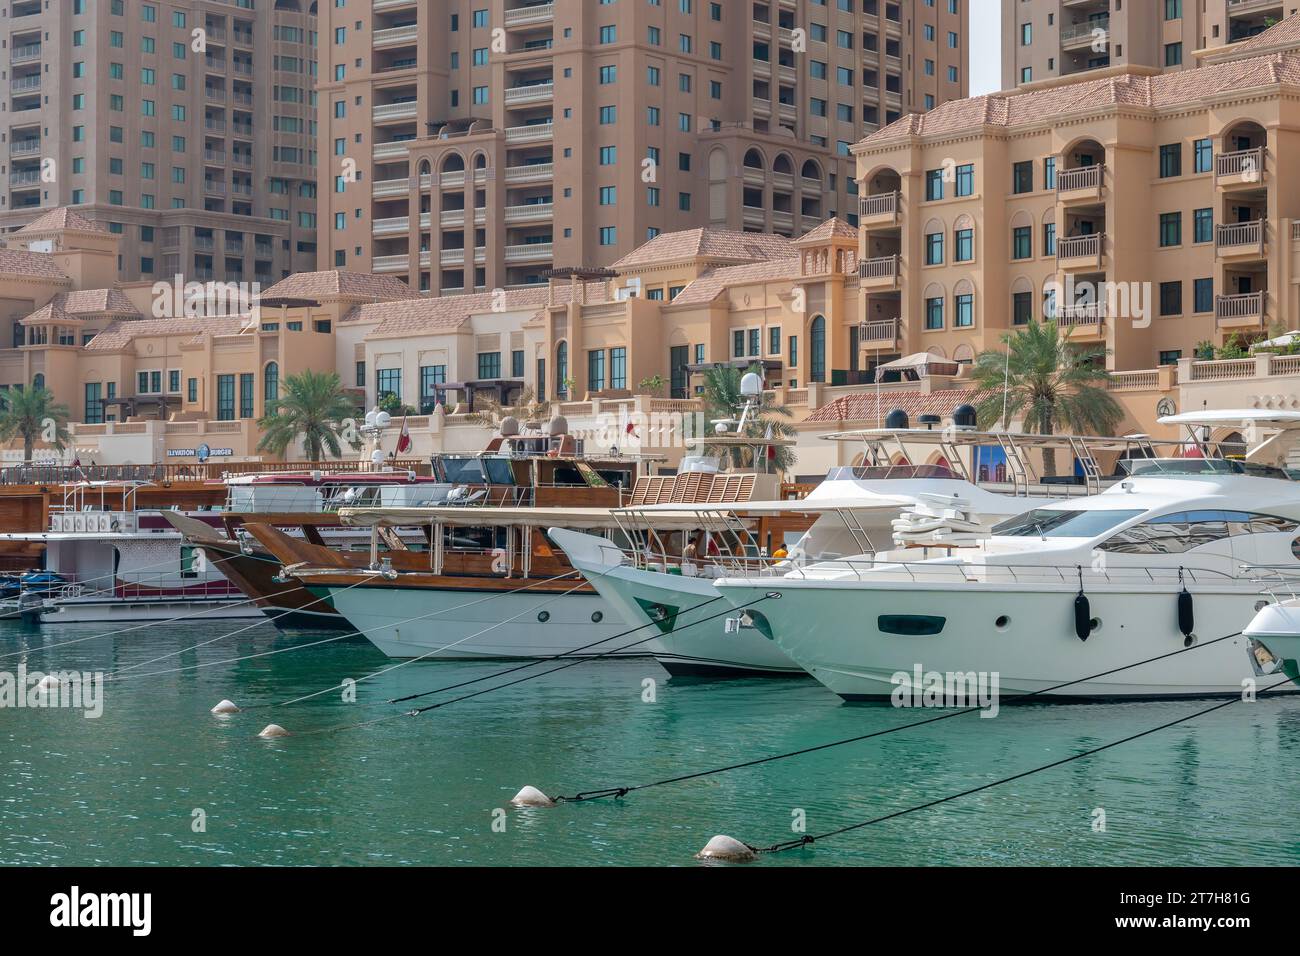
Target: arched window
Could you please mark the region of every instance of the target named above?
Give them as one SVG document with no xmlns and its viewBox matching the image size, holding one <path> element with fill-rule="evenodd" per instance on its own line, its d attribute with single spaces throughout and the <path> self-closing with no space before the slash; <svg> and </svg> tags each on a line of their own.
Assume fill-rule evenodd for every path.
<svg viewBox="0 0 1300 956">
<path fill-rule="evenodd" d="M 568 375 L 568 355 L 567 342 L 561 340 L 556 349 L 556 391 L 557 395 L 565 398 L 569 397 L 566 382 Z"/>
<path fill-rule="evenodd" d="M 264 373 L 264 402 L 268 407 L 278 399 L 278 363 L 271 361 L 265 366 Z"/>
<path fill-rule="evenodd" d="M 45 376 L 41 373 L 36 373 L 33 377 L 33 389 L 43 389 L 45 386 Z"/>
<path fill-rule="evenodd" d="M 825 321 L 823 317 L 817 316 L 813 320 L 810 326 L 810 381 L 820 383 L 825 381 L 826 369 L 826 340 Z"/>
</svg>

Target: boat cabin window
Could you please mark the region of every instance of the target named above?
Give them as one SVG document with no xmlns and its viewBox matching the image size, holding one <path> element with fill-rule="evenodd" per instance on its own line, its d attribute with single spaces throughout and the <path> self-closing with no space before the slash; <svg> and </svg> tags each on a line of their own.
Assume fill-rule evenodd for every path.
<svg viewBox="0 0 1300 956">
<path fill-rule="evenodd" d="M 506 544 L 506 529 L 502 527 L 449 527 L 444 530 L 444 548 L 449 551 L 465 551 L 489 553 L 496 549 L 504 549 Z"/>
<path fill-rule="evenodd" d="M 1142 514 L 1143 510 L 1095 510 L 1034 509 L 1008 519 L 994 526 L 992 533 L 998 536 L 1092 538 Z"/>
<path fill-rule="evenodd" d="M 943 465 L 934 464 L 920 465 L 899 464 L 895 465 L 860 466 L 841 466 L 830 469 L 825 480 L 894 480 L 928 478 L 954 479 L 958 477 L 951 469 Z"/>
<path fill-rule="evenodd" d="M 1289 480 L 1290 476 L 1280 468 L 1232 459 L 1198 458 L 1157 458 L 1145 460 L 1132 460 L 1128 462 L 1129 473 L 1136 476 L 1176 477 L 1214 475 L 1244 475 Z"/>
<path fill-rule="evenodd" d="M 442 477 L 446 482 L 454 484 L 498 484 L 511 485 L 515 484 L 514 474 L 508 459 L 497 457 L 469 457 L 465 458 L 441 457 L 435 460 L 435 467 L 442 472 Z"/>
<path fill-rule="evenodd" d="M 1293 532 L 1300 526 L 1297 522 L 1277 516 L 1234 511 L 1198 510 L 1159 516 L 1123 530 L 1098 546 L 1100 550 L 1134 554 L 1163 554 L 1180 553 L 1231 537 L 1246 534 L 1281 532 Z"/>
</svg>

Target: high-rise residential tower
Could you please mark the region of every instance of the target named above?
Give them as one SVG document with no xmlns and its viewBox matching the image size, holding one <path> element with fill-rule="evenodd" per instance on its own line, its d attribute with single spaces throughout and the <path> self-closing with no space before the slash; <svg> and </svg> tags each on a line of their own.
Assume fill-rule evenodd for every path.
<svg viewBox="0 0 1300 956">
<path fill-rule="evenodd" d="M 0 0 L 0 67 L 7 107 L 0 117 L 0 231 L 13 231 L 55 207 L 66 206 L 124 236 L 118 268 L 123 281 L 169 279 L 274 282 L 288 273 L 313 268 L 316 260 L 316 3 L 305 0 L 270 0 L 264 3 L 98 0 Z"/>
<path fill-rule="evenodd" d="M 452 0 L 437 4 L 400 0 L 342 0 L 321 6 L 320 148 L 320 267 L 400 275 L 414 288 L 439 293 L 537 284 L 552 267 L 605 267 L 658 233 L 705 225 L 797 236 L 832 215 L 857 216 L 851 144 L 902 115 L 965 95 L 967 0 L 725 0 L 554 0 Z"/>
</svg>

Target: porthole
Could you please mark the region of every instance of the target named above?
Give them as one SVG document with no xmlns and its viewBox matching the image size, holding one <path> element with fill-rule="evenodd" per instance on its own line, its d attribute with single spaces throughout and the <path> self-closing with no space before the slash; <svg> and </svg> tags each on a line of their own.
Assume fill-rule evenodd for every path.
<svg viewBox="0 0 1300 956">
<path fill-rule="evenodd" d="M 603 612 L 599 611 L 596 611 L 591 614 L 591 621 L 594 623 L 600 623 L 603 619 Z"/>
<path fill-rule="evenodd" d="M 1008 629 L 1010 622 L 1010 617 L 1004 614 L 997 617 L 995 621 L 995 627 L 999 632 L 1003 632 Z"/>
<path fill-rule="evenodd" d="M 1093 632 L 1100 630 L 1102 626 L 1102 622 L 1100 618 L 1094 617 L 1090 621 L 1090 631 Z"/>
<path fill-rule="evenodd" d="M 537 616 L 537 620 L 542 623 L 547 622 L 550 618 L 550 612 L 544 610 L 539 612 Z"/>
</svg>

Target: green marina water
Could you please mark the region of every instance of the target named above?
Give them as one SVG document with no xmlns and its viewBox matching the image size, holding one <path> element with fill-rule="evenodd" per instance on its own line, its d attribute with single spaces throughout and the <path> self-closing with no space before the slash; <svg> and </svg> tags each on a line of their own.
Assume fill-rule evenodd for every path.
<svg viewBox="0 0 1300 956">
<path fill-rule="evenodd" d="M 798 836 L 791 828 L 801 810 L 809 833 L 825 831 L 980 785 L 1146 729 L 1207 706 L 1205 702 L 1007 706 L 995 720 L 966 716 L 823 752 L 602 801 L 543 810 L 511 810 L 507 801 L 525 783 L 553 794 L 641 783 L 914 721 L 929 714 L 874 705 L 846 706 L 812 680 L 672 681 L 652 660 L 587 663 L 416 717 L 372 722 L 414 705 L 385 705 L 387 699 L 489 675 L 512 664 L 421 661 L 358 684 L 357 703 L 345 703 L 339 690 L 286 706 L 272 706 L 394 664 L 355 638 L 226 664 L 228 660 L 323 640 L 329 634 L 278 634 L 268 623 L 145 666 L 136 666 L 247 626 L 247 621 L 143 627 L 115 637 L 80 640 L 113 629 L 110 625 L 25 626 L 0 622 L 0 670 L 120 671 L 127 678 L 107 685 L 103 717 L 88 720 L 75 710 L 0 709 L 0 863 L 11 865 L 694 864 L 692 856 L 715 832 L 766 845 Z M 1115 749 L 957 801 L 764 860 L 759 866 L 859 864 L 938 865 L 1115 865 L 1296 864 L 1300 859 L 1300 700 L 1265 699 L 1236 705 Z M 272 721 L 295 735 L 270 742 L 255 735 Z M 207 711 L 224 697 L 245 711 L 222 719 Z M 420 703 L 493 686 L 488 680 Z M 193 831 L 196 809 L 206 818 L 206 832 Z M 1105 832 L 1094 829 L 1098 808 L 1105 812 Z M 654 701 L 646 701 L 645 679 L 653 679 Z"/>
</svg>

